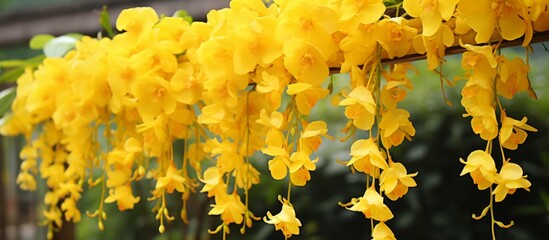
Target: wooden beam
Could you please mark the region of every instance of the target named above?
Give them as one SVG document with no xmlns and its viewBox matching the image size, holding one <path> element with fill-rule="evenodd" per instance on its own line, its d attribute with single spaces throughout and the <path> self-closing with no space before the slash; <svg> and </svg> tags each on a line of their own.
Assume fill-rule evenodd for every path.
<svg viewBox="0 0 549 240">
<path fill-rule="evenodd" d="M 113 0 L 109 1 L 101 0 L 84 0 L 65 4 L 49 6 L 39 6 L 35 8 L 22 9 L 0 14 L 0 46 L 5 46 L 20 43 L 25 43 L 36 34 L 45 34 L 60 35 L 72 32 L 90 34 L 95 34 L 100 30 L 99 19 L 99 15 L 103 6 L 107 6 L 109 11 L 111 21 L 113 25 L 120 11 L 127 8 L 139 6 L 151 6 L 160 14 L 171 15 L 177 10 L 184 9 L 195 19 L 204 21 L 207 12 L 213 9 L 220 9 L 229 6 L 229 0 L 188 0 L 184 1 L 166 0 L 149 0 L 145 1 L 127 0 Z"/>
</svg>

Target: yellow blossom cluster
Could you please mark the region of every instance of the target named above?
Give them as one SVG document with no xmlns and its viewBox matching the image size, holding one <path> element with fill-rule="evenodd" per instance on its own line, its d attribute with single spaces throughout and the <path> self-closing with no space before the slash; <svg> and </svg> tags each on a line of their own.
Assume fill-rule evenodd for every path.
<svg viewBox="0 0 549 240">
<path fill-rule="evenodd" d="M 463 48 L 467 49 L 462 58 L 462 69 L 467 70 L 466 83 L 462 91 L 462 98 L 461 103 L 467 112 L 463 117 L 471 117 L 471 125 L 473 132 L 487 142 L 486 150 L 476 150 L 469 154 L 466 161 L 459 159 L 465 166 L 460 175 L 469 174 L 480 190 L 490 189 L 490 203 L 479 216 L 472 215 L 477 220 L 482 218 L 489 210 L 493 212 L 493 201 L 502 202 L 508 194 L 513 194 L 518 189 L 522 188 L 528 191 L 531 184 L 526 178 L 520 165 L 510 162 L 511 159 L 506 158 L 504 149 L 516 150 L 519 144 L 524 143 L 527 137 L 527 131 L 536 132 L 535 128 L 526 123 L 528 118 L 524 117 L 519 121 L 508 116 L 498 97 L 512 99 L 515 94 L 522 92 L 528 92 L 530 96 L 535 97 L 528 78 L 529 67 L 522 59 L 518 58 L 511 60 L 500 54 L 497 46 L 476 46 L 465 44 Z M 496 138 L 499 146 L 502 162 L 499 173 L 492 155 L 492 151 Z M 491 214 L 491 224 L 506 228 L 512 226 L 513 222 L 506 225 L 494 219 L 495 215 Z M 499 122 L 496 116 L 499 111 Z"/>
<path fill-rule="evenodd" d="M 98 227 L 103 230 L 107 214 L 104 210 L 104 203 L 116 203 L 120 210 L 131 209 L 143 199 L 156 202 L 154 209 L 160 232 L 165 232 L 165 222 L 173 220 L 166 202 L 166 194 L 182 193 L 183 208 L 180 216 L 186 221 L 186 200 L 197 190 L 214 199 L 209 215 L 219 215 L 221 223 L 212 233 L 228 234 L 230 224 L 242 224 L 241 233 L 259 218 L 249 211 L 248 189 L 260 183 L 258 165 L 265 163 L 252 161 L 252 156 L 259 151 L 269 158 L 266 164 L 273 179 L 288 181 L 287 198 L 278 197 L 283 207 L 279 214 L 267 213 L 263 220 L 282 232 L 285 238 L 300 234 L 301 223 L 290 200 L 292 187 L 307 185 L 320 158 L 316 154 L 324 139 L 332 140 L 325 121 L 308 119 L 318 101 L 331 95 L 337 105 L 344 107 L 348 121 L 341 141 L 354 140 L 350 150 L 351 159 L 345 163 L 352 171 L 365 174 L 367 186 L 363 195 L 341 205 L 352 211 L 361 212 L 372 221 L 372 239 L 396 239 L 385 222 L 393 218 L 393 213 L 384 203 L 384 195 L 395 202 L 417 184 L 404 165 L 391 157 L 390 150 L 416 135 L 409 112 L 397 106 L 413 88 L 406 74 L 413 69 L 409 63 L 384 66 L 382 60 L 402 57 L 414 53 L 425 55 L 430 69 L 435 69 L 443 63 L 445 50 L 472 35 L 475 41 L 462 46 L 468 50 L 463 56 L 463 68 L 469 71 L 461 102 L 472 119 L 472 130 L 488 143 L 486 150 L 472 152 L 461 175 L 469 173 L 480 189 L 495 188 L 491 193 L 499 202 L 518 188 L 527 188 L 531 185 L 523 176 L 520 166 L 505 159 L 499 174 L 491 156 L 492 142 L 498 135 L 501 148 L 513 150 L 526 139 L 526 131 L 535 131 L 524 118 L 520 121 L 507 117 L 501 108 L 499 123 L 496 117 L 497 95 L 508 98 L 521 91 L 532 92 L 527 75 L 529 66 L 520 59 L 509 60 L 497 53 L 497 47 L 476 45 L 491 42 L 491 37 L 499 34 L 504 41 L 524 38 L 523 45 L 528 46 L 534 31 L 549 31 L 548 1 L 502 0 L 410 0 L 386 2 L 382 0 L 277 0 L 267 4 L 260 0 L 232 0 L 229 8 L 209 11 L 206 22 L 190 23 L 179 17 L 161 17 L 151 8 L 135 8 L 123 10 L 116 21 L 116 27 L 121 33 L 111 38 L 82 38 L 65 57 L 47 57 L 36 70 L 28 69 L 17 81 L 17 94 L 6 122 L 0 130 L 3 135 L 24 135 L 27 143 L 20 155 L 23 160 L 17 181 L 23 189 L 35 190 L 37 177 L 44 179 L 48 188 L 44 201 L 47 206 L 43 216 L 49 228 L 48 238 L 65 221 L 79 222 L 82 213 L 75 207 L 85 187 L 101 187 L 103 194 L 98 209 L 87 214 L 98 219 Z M 335 93 L 328 76 L 336 71 L 350 74 L 350 85 Z M 135 196 L 132 186 L 144 178 L 155 182 L 149 196 Z M 179 160 L 174 157 L 174 148 L 182 149 L 183 155 Z M 369 137 L 356 140 L 359 131 L 366 131 Z M 389 8 L 397 10 L 395 16 L 384 15 Z M 402 7 L 409 17 L 399 14 Z"/>
</svg>

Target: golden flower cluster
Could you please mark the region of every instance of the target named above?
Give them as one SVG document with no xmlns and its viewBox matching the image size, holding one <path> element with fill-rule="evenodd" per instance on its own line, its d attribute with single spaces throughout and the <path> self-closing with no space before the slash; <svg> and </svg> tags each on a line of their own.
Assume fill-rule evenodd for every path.
<svg viewBox="0 0 549 240">
<path fill-rule="evenodd" d="M 184 203 L 181 216 L 186 222 L 186 202 L 191 194 L 199 190 L 215 200 L 209 215 L 219 215 L 221 223 L 212 233 L 228 234 L 230 224 L 242 224 L 241 233 L 258 219 L 249 209 L 248 189 L 260 182 L 258 164 L 250 158 L 258 151 L 269 157 L 268 168 L 273 179 L 288 181 L 287 197 L 279 199 L 283 207 L 279 214 L 267 213 L 264 222 L 272 224 L 287 238 L 299 234 L 301 223 L 291 202 L 291 188 L 308 184 L 319 160 L 316 153 L 324 139 L 333 139 L 328 133 L 326 121 L 311 121 L 308 116 L 318 101 L 332 95 L 337 105 L 344 107 L 348 122 L 341 141 L 353 139 L 349 161 L 344 164 L 354 172 L 364 173 L 367 186 L 363 195 L 341 205 L 352 211 L 361 212 L 372 221 L 372 239 L 395 239 L 394 235 L 385 222 L 394 217 L 384 202 L 384 195 L 394 201 L 404 196 L 416 183 L 403 164 L 391 157 L 390 150 L 416 135 L 409 112 L 397 106 L 413 88 L 406 75 L 413 68 L 407 63 L 383 66 L 380 60 L 417 53 L 426 55 L 430 69 L 436 69 L 442 63 L 446 49 L 472 34 L 477 44 L 488 43 L 496 31 L 505 41 L 524 37 L 523 46 L 528 45 L 534 31 L 549 31 L 548 1 L 498 0 L 425 0 L 405 0 L 386 7 L 383 0 L 279 0 L 266 4 L 260 0 L 232 0 L 229 8 L 209 11 L 206 22 L 189 22 L 177 17 L 160 17 L 152 8 L 135 8 L 122 10 L 115 25 L 121 33 L 111 38 L 82 38 L 73 50 L 59 58 L 46 58 L 36 70 L 27 70 L 17 81 L 17 96 L 12 106 L 12 113 L 0 130 L 3 135 L 23 134 L 28 142 L 20 155 L 23 160 L 17 181 L 23 189 L 36 190 L 36 176 L 44 179 L 48 188 L 44 201 L 47 206 L 44 215 L 51 239 L 53 230 L 61 227 L 63 221 L 80 221 L 81 213 L 76 204 L 86 186 L 99 186 L 104 194 L 98 208 L 88 216 L 97 217 L 100 230 L 106 217 L 104 203 L 116 203 L 120 210 L 131 209 L 144 198 L 156 202 L 155 210 L 160 232 L 165 232 L 165 222 L 173 220 L 166 202 L 166 194 L 180 192 Z M 469 72 L 461 103 L 472 118 L 473 131 L 489 142 L 486 150 L 472 152 L 461 175 L 469 173 L 480 189 L 496 187 L 491 193 L 499 202 L 518 188 L 528 189 L 530 183 L 524 179 L 520 166 L 505 159 L 499 174 L 491 157 L 492 142 L 498 135 L 501 148 L 514 149 L 526 139 L 526 131 L 535 131 L 524 119 L 520 121 L 507 117 L 501 108 L 499 123 L 496 118 L 497 95 L 508 98 L 521 91 L 531 91 L 527 75 L 529 66 L 520 59 L 509 60 L 497 53 L 497 46 L 464 45 L 463 68 Z M 334 68 L 350 75 L 351 84 L 335 93 L 328 77 Z M 134 196 L 132 185 L 145 178 L 156 182 L 150 196 Z M 174 159 L 174 147 L 183 149 L 182 159 Z M 369 138 L 355 140 L 358 131 L 367 131 Z M 396 17 L 384 15 L 388 8 L 396 9 Z M 409 18 L 398 14 L 402 7 Z"/>
</svg>

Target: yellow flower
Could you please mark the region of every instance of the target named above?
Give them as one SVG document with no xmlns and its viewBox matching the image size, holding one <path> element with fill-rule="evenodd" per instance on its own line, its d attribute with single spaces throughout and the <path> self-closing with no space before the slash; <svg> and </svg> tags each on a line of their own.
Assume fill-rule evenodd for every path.
<svg viewBox="0 0 549 240">
<path fill-rule="evenodd" d="M 393 215 L 389 208 L 383 203 L 383 197 L 377 192 L 373 186 L 367 189 L 362 197 L 360 197 L 357 199 L 354 198 L 351 200 L 352 206 L 347 208 L 348 210 L 360 212 L 364 214 L 366 218 L 371 218 L 378 221 L 384 222 L 393 218 Z"/>
<path fill-rule="evenodd" d="M 292 38 L 284 44 L 283 52 L 284 54 L 284 65 L 289 72 L 300 82 L 311 84 L 314 88 L 320 86 L 329 75 L 329 69 L 326 63 L 326 59 L 317 48 L 306 42 L 300 39 Z"/>
<path fill-rule="evenodd" d="M 65 215 L 64 213 L 65 219 L 66 221 L 70 221 L 72 219 L 73 222 L 79 222 L 81 219 L 81 214 L 76 205 L 76 203 L 75 199 L 71 198 L 66 198 L 61 205 L 61 209 L 64 210 Z"/>
<path fill-rule="evenodd" d="M 255 121 L 260 124 L 261 124 L 270 128 L 281 129 L 281 128 L 285 122 L 283 114 L 279 112 L 275 111 L 274 111 L 268 116 L 266 109 L 262 109 L 260 113 L 260 118 Z"/>
<path fill-rule="evenodd" d="M 300 138 L 308 138 L 318 136 L 324 136 L 328 132 L 327 127 L 327 125 L 325 121 L 314 121 L 306 125 L 304 130 L 301 134 Z"/>
<path fill-rule="evenodd" d="M 295 210 L 292 205 L 285 200 L 284 199 L 281 212 L 273 216 L 268 210 L 267 216 L 262 219 L 269 224 L 274 224 L 276 231 L 281 230 L 285 237 L 288 238 L 294 235 L 299 235 L 300 232 L 298 227 L 302 226 L 300 220 L 296 218 Z"/>
<path fill-rule="evenodd" d="M 182 193 L 186 190 L 184 185 L 186 181 L 178 172 L 173 162 L 172 162 L 168 168 L 167 172 L 166 172 L 165 176 L 161 177 L 159 177 L 155 186 L 156 190 L 157 189 L 165 188 L 168 193 L 173 193 L 174 190 L 178 190 L 177 191 Z"/>
<path fill-rule="evenodd" d="M 224 224 L 228 224 L 232 223 L 241 224 L 244 218 L 243 216 L 246 210 L 245 206 L 242 202 L 239 195 L 235 193 L 236 194 L 228 194 L 224 192 L 221 192 L 215 195 L 215 204 L 211 205 L 213 208 L 209 211 L 208 215 L 221 215 L 221 218 Z"/>
<path fill-rule="evenodd" d="M 458 5 L 458 8 L 462 13 L 467 23 L 477 34 L 475 39 L 477 43 L 481 43 L 488 42 L 492 36 L 493 32 L 497 28 L 504 40 L 514 40 L 524 35 L 525 33 L 530 34 L 527 30 L 526 24 L 531 24 L 528 17 L 525 14 L 527 11 L 522 1 L 512 0 L 501 1 L 497 0 L 485 0 L 481 1 L 473 0 L 461 0 Z M 523 44 L 528 44 L 528 41 Z"/>
<path fill-rule="evenodd" d="M 202 82 L 197 79 L 194 75 L 194 70 L 193 66 L 188 62 L 186 62 L 181 64 L 171 78 L 170 83 L 174 95 L 176 100 L 181 103 L 188 104 L 193 104 L 202 98 L 202 93 L 203 89 Z"/>
<path fill-rule="evenodd" d="M 340 106 L 347 106 L 345 109 L 345 116 L 349 119 L 353 120 L 353 125 L 358 128 L 362 130 L 370 130 L 374 122 L 374 118 L 376 109 L 376 104 L 373 98 L 372 94 L 366 87 L 362 86 L 358 86 L 349 93 L 348 97 L 339 103 Z"/>
<path fill-rule="evenodd" d="M 132 187 L 131 189 L 130 183 L 128 183 L 124 185 L 118 186 L 114 189 L 110 189 L 109 194 L 109 196 L 105 199 L 105 203 L 111 203 L 116 201 L 119 210 L 122 211 L 129 209 L 133 209 L 134 205 L 140 201 L 140 197 L 135 197 L 132 192 Z"/>
<path fill-rule="evenodd" d="M 415 135 L 415 129 L 412 124 L 408 119 L 410 115 L 408 111 L 401 109 L 390 109 L 389 111 L 383 114 L 379 127 L 381 131 L 381 140 L 384 147 L 388 149 L 394 146 L 398 146 L 403 142 L 404 138 L 411 140 L 411 137 Z"/>
<path fill-rule="evenodd" d="M 308 115 L 317 102 L 321 99 L 329 94 L 329 90 L 322 88 L 314 87 L 310 84 L 306 83 L 296 83 L 288 85 L 287 93 L 290 95 L 295 95 L 295 99 L 297 107 L 299 113 L 304 115 Z"/>
<path fill-rule="evenodd" d="M 362 172 L 369 174 L 374 177 L 379 177 L 379 169 L 386 169 L 388 166 L 383 156 L 379 150 L 378 146 L 374 142 L 373 137 L 365 140 L 363 139 L 357 141 L 352 144 L 350 154 L 352 157 L 346 166 L 353 166 L 357 171 Z"/>
<path fill-rule="evenodd" d="M 379 20 L 385 11 L 386 7 L 381 0 L 343 0 L 340 7 L 339 11 L 341 20 L 348 20 L 352 18 L 357 18 L 358 22 L 365 24 L 369 24 Z"/>
<path fill-rule="evenodd" d="M 226 189 L 225 185 L 222 180 L 223 174 L 217 167 L 213 166 L 214 167 L 210 167 L 204 171 L 203 176 L 204 174 L 203 179 L 198 179 L 202 182 L 206 184 L 203 187 L 200 192 L 208 192 L 208 197 L 211 197 L 222 191 Z"/>
<path fill-rule="evenodd" d="M 527 119 L 528 118 L 524 117 L 519 121 L 515 119 L 511 118 L 506 115 L 505 111 L 502 111 L 501 122 L 502 122 L 502 126 L 499 133 L 499 138 L 500 144 L 504 147 L 508 149 L 515 150 L 518 148 L 518 144 L 523 144 L 527 137 L 525 130 L 535 132 L 538 130 L 534 128 L 526 123 Z"/>
<path fill-rule="evenodd" d="M 454 41 L 454 34 L 450 28 L 445 24 L 439 26 L 438 30 L 430 36 L 420 35 L 414 37 L 413 42 L 414 47 L 417 52 L 422 54 L 427 52 L 427 56 L 428 68 L 432 70 L 439 66 L 442 61 L 445 54 L 445 49 L 453 45 Z"/>
<path fill-rule="evenodd" d="M 272 17 L 263 17 L 257 18 L 245 27 L 239 27 L 233 30 L 230 36 L 235 49 L 233 57 L 234 67 L 234 72 L 237 74 L 245 74 L 255 69 L 257 65 L 266 66 L 272 63 L 276 59 L 282 55 L 282 45 L 275 37 L 274 32 L 276 28 L 277 21 L 278 20 L 271 16 Z M 241 11 L 240 15 L 246 13 L 246 11 Z"/>
<path fill-rule="evenodd" d="M 486 79 L 480 78 L 473 76 L 467 82 L 463 88 L 461 93 L 462 95 L 461 104 L 470 114 L 470 110 L 475 107 L 483 105 L 486 106 L 492 106 L 494 99 L 494 94 L 492 88 L 493 84 L 490 80 Z"/>
<path fill-rule="evenodd" d="M 514 194 L 517 188 L 522 188 L 528 191 L 531 184 L 526 178 L 526 176 L 522 176 L 523 172 L 522 168 L 518 164 L 506 162 L 502 167 L 499 174 L 497 176 L 497 186 L 493 192 L 495 196 L 495 201 L 499 202 L 503 201 L 507 194 Z"/>
<path fill-rule="evenodd" d="M 379 222 L 374 228 L 373 232 L 372 233 L 372 240 L 396 240 L 396 239 L 393 233 L 387 225 L 383 222 Z"/>
<path fill-rule="evenodd" d="M 276 30 L 276 37 L 279 42 L 284 43 L 284 53 L 286 56 L 286 45 L 294 38 L 304 41 L 308 46 L 313 47 L 321 54 L 324 60 L 329 59 L 335 52 L 337 48 L 331 35 L 337 31 L 337 16 L 335 11 L 319 1 L 296 0 L 286 2 L 280 9 L 279 21 Z"/>
<path fill-rule="evenodd" d="M 407 54 L 409 50 L 412 45 L 412 40 L 417 34 L 417 29 L 407 26 L 406 27 L 405 19 L 401 18 L 393 18 L 391 19 L 384 19 L 378 22 L 374 30 L 374 36 L 377 41 L 387 53 L 389 58 L 401 57 Z"/>
<path fill-rule="evenodd" d="M 468 109 L 469 114 L 463 114 L 463 117 L 472 116 L 471 126 L 475 134 L 480 134 L 481 139 L 488 141 L 494 139 L 498 134 L 498 125 L 495 114 L 495 109 L 487 105 L 478 105 L 480 106 L 475 106 Z"/>
<path fill-rule="evenodd" d="M 168 115 L 174 112 L 176 107 L 176 101 L 171 87 L 169 82 L 159 77 L 149 78 L 141 79 L 134 85 L 133 92 L 137 99 L 137 110 L 145 122 L 149 121 L 155 118 L 160 114 L 163 113 Z"/>
<path fill-rule="evenodd" d="M 383 170 L 380 177 L 380 191 L 383 191 L 388 198 L 394 201 L 400 198 L 408 192 L 408 188 L 417 186 L 416 182 L 412 177 L 416 177 L 418 173 L 408 174 L 406 168 L 400 163 L 395 163 L 390 160 L 389 167 Z"/>
<path fill-rule="evenodd" d="M 121 31 L 124 30 L 129 33 L 139 35 L 145 30 L 151 29 L 158 21 L 158 16 L 154 9 L 149 7 L 138 7 L 136 8 L 131 8 L 123 10 L 120 14 L 117 19 L 116 24 L 117 29 Z"/>
<path fill-rule="evenodd" d="M 315 163 L 318 162 L 318 158 L 311 160 L 309 155 L 304 152 L 293 152 L 290 158 L 291 163 L 289 167 L 290 175 L 290 179 L 293 184 L 297 186 L 305 186 L 306 182 L 310 180 L 310 171 L 315 171 L 316 167 Z"/>
<path fill-rule="evenodd" d="M 486 189 L 496 182 L 496 170 L 495 163 L 491 155 L 481 150 L 475 150 L 469 154 L 466 162 L 460 158 L 461 163 L 465 164 L 465 166 L 460 174 L 462 176 L 469 173 L 475 184 L 477 184 L 480 191 Z"/>
<path fill-rule="evenodd" d="M 512 99 L 515 94 L 519 92 L 526 91 L 530 89 L 530 83 L 528 78 L 529 66 L 524 63 L 522 59 L 517 57 L 512 60 L 509 60 L 503 57 L 502 58 L 502 63 L 499 64 L 499 77 L 496 84 L 498 94 L 508 99 Z"/>
<path fill-rule="evenodd" d="M 452 16 L 459 0 L 403 0 L 403 7 L 410 16 L 415 17 L 419 17 L 422 23 L 423 33 L 421 33 L 425 36 L 431 36 L 435 34 L 439 29 L 443 20 L 448 21 Z"/>
<path fill-rule="evenodd" d="M 202 108 L 202 112 L 198 117 L 197 122 L 203 124 L 213 124 L 218 123 L 224 118 L 225 114 L 225 108 L 220 104 L 215 103 L 215 104 L 208 105 Z"/>
</svg>

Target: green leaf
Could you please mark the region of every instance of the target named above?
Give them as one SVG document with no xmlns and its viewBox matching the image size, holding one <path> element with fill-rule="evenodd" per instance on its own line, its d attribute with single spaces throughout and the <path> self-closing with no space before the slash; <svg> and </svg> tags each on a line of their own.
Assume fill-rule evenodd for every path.
<svg viewBox="0 0 549 240">
<path fill-rule="evenodd" d="M 24 67 L 20 67 L 12 69 L 11 69 L 5 72 L 1 75 L 0 76 L 0 83 L 10 83 L 15 82 L 18 78 L 18 77 L 24 73 Z"/>
<path fill-rule="evenodd" d="M 75 38 L 68 36 L 60 36 L 48 42 L 44 47 L 44 54 L 48 57 L 60 57 L 64 56 L 67 52 L 74 48 L 75 45 L 78 40 Z"/>
<path fill-rule="evenodd" d="M 36 35 L 30 40 L 29 45 L 30 48 L 36 50 L 43 49 L 44 47 L 47 43 L 55 38 L 54 36 L 47 34 L 40 34 Z"/>
<path fill-rule="evenodd" d="M 173 17 L 178 17 L 182 18 L 186 21 L 190 23 L 194 22 L 193 21 L 192 15 L 191 17 L 186 10 L 180 10 L 176 11 L 173 15 Z"/>
<path fill-rule="evenodd" d="M 107 8 L 106 6 L 103 6 L 103 8 L 101 12 L 99 22 L 102 27 L 107 33 L 110 38 L 113 38 L 115 34 L 114 33 L 110 20 L 110 17 L 108 13 Z"/>
<path fill-rule="evenodd" d="M 26 60 L 3 60 L 5 61 L 0 61 L 0 67 L 9 68 L 24 66 L 27 63 Z"/>
<path fill-rule="evenodd" d="M 9 110 L 16 95 L 15 87 L 11 87 L 9 88 L 4 90 L 0 92 L 0 116 L 2 116 Z"/>
<path fill-rule="evenodd" d="M 23 60 L 6 60 L 0 61 L 0 67 L 6 68 L 25 67 L 34 67 L 38 65 L 38 64 L 42 62 L 45 56 L 41 54 L 35 57 L 29 59 Z"/>
</svg>

